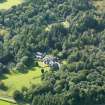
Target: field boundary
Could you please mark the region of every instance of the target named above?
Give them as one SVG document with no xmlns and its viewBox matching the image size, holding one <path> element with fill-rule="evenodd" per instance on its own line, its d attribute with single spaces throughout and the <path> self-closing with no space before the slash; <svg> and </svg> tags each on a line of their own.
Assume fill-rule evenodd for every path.
<svg viewBox="0 0 105 105">
<path fill-rule="evenodd" d="M 16 104 L 16 101 L 13 99 L 12 98 L 0 97 L 0 100 L 3 101 L 8 102 L 14 104 Z"/>
</svg>

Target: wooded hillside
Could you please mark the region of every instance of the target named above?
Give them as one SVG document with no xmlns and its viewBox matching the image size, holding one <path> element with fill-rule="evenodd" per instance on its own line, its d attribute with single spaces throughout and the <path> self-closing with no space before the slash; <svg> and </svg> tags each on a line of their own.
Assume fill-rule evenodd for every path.
<svg viewBox="0 0 105 105">
<path fill-rule="evenodd" d="M 34 105 L 90 105 L 105 104 L 105 13 L 101 11 L 93 4 L 99 1 L 94 1 L 94 3 L 90 0 L 32 0 L 32 1 L 24 3 L 21 5 L 12 7 L 12 8 L 6 11 L 0 11 L 0 25 L 1 29 L 5 30 L 5 35 L 0 34 L 0 72 L 1 74 L 10 72 L 14 67 L 20 71 L 25 71 L 29 68 L 33 66 L 35 60 L 35 52 L 41 52 L 53 55 L 59 58 L 61 62 L 61 70 L 50 70 L 50 72 L 42 72 L 42 80 L 46 81 L 44 85 L 38 86 L 33 86 L 29 89 L 24 89 L 21 91 L 16 91 L 14 94 L 14 98 L 17 100 L 22 100 L 31 103 Z M 64 61 L 66 63 L 62 63 Z"/>
</svg>

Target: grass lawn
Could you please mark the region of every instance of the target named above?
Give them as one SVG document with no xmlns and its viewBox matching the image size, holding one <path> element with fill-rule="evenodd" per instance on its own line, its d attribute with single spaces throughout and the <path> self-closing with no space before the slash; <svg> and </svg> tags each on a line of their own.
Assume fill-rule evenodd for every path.
<svg viewBox="0 0 105 105">
<path fill-rule="evenodd" d="M 63 60 L 62 63 L 62 64 L 67 65 L 68 64 L 67 60 Z"/>
<path fill-rule="evenodd" d="M 21 4 L 23 1 L 24 0 L 7 0 L 6 2 L 0 3 L 0 9 L 8 9 L 15 5 Z"/>
<path fill-rule="evenodd" d="M 8 88 L 9 89 L 5 92 L 10 96 L 12 96 L 12 95 L 15 90 L 20 90 L 23 86 L 24 88 L 24 86 L 28 88 L 31 87 L 29 86 L 33 84 L 37 85 L 42 84 L 41 77 L 42 73 L 41 72 L 41 67 L 34 67 L 34 69 L 33 67 L 31 71 L 30 69 L 28 73 L 12 73 L 4 76 L 8 77 L 7 78 L 2 80 L 4 83 Z M 47 71 L 48 69 L 48 67 L 44 67 L 46 68 Z M 0 95 L 2 95 L 1 93 Z"/>
<path fill-rule="evenodd" d="M 3 101 L 0 100 L 0 105 L 13 105 L 13 104 Z M 15 105 L 16 105 L 16 104 L 15 103 Z"/>
<path fill-rule="evenodd" d="M 45 31 L 51 31 L 52 27 L 53 26 L 59 24 L 57 23 L 53 23 L 49 25 L 45 28 Z M 70 25 L 68 21 L 66 20 L 63 22 L 58 22 L 64 26 L 64 28 L 69 28 L 69 24 Z"/>
</svg>

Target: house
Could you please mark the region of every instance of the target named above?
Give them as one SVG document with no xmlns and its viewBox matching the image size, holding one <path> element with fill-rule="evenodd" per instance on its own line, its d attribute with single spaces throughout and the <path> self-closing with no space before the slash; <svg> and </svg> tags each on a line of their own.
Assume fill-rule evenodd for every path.
<svg viewBox="0 0 105 105">
<path fill-rule="evenodd" d="M 55 69 L 59 69 L 60 68 L 60 64 L 57 59 L 56 57 L 50 56 L 46 56 L 43 60 L 44 63 L 48 65 L 52 68 Z"/>
<path fill-rule="evenodd" d="M 60 68 L 60 64 L 57 62 L 52 62 L 54 61 L 50 62 L 50 67 L 52 67 L 52 68 L 57 70 L 58 69 Z"/>
<path fill-rule="evenodd" d="M 45 62 L 53 61 L 54 63 L 56 61 L 57 63 L 58 59 L 58 58 L 51 55 L 48 55 L 44 57 L 43 60 Z"/>
<path fill-rule="evenodd" d="M 38 59 L 43 59 L 44 55 L 44 54 L 40 52 L 36 52 L 35 57 Z"/>
</svg>

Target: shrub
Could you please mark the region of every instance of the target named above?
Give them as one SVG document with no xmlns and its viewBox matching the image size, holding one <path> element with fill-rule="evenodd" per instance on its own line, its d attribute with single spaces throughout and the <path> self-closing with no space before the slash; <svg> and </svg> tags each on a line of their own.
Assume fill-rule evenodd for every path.
<svg viewBox="0 0 105 105">
<path fill-rule="evenodd" d="M 13 98 L 18 101 L 21 100 L 23 100 L 23 95 L 20 91 L 16 90 L 13 94 Z"/>
<path fill-rule="evenodd" d="M 38 68 L 39 65 L 37 61 L 35 61 L 35 66 L 37 66 Z"/>
<path fill-rule="evenodd" d="M 17 63 L 16 68 L 16 69 L 21 71 L 25 71 L 27 67 L 21 62 L 19 63 Z"/>
<path fill-rule="evenodd" d="M 7 88 L 3 82 L 1 80 L 0 83 L 0 89 L 5 90 L 7 90 Z"/>
</svg>

